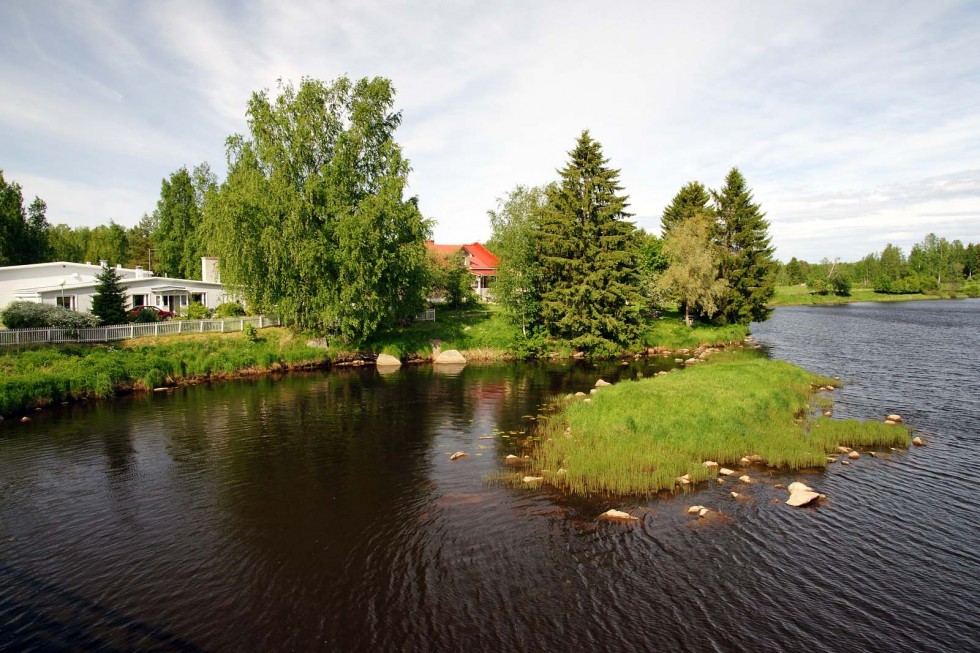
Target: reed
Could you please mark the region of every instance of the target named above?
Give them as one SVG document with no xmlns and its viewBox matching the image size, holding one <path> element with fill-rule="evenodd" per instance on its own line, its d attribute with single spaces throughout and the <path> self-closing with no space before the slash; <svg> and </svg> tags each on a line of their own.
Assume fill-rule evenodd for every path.
<svg viewBox="0 0 980 653">
<path fill-rule="evenodd" d="M 826 466 L 827 454 L 840 445 L 903 446 L 908 443 L 908 430 L 905 426 L 826 419 L 806 420 L 811 397 L 819 386 L 840 384 L 836 380 L 818 376 L 785 362 L 768 360 L 754 352 L 742 351 L 723 354 L 688 369 L 663 376 L 622 383 L 598 391 L 588 403 L 574 398 L 563 400 L 555 416 L 540 427 L 541 443 L 533 455 L 533 464 L 551 483 L 574 494 L 649 494 L 674 487 L 676 478 L 689 473 L 694 483 L 714 475 L 701 464 L 708 459 L 725 466 L 737 467 L 742 456 L 760 455 L 769 466 L 794 469 Z"/>
</svg>

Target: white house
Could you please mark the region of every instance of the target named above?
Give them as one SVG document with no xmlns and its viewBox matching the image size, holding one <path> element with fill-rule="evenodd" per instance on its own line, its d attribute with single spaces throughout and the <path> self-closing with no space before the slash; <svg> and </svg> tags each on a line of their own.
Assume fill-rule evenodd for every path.
<svg viewBox="0 0 980 653">
<path fill-rule="evenodd" d="M 98 282 L 96 278 L 106 261 L 99 265 L 59 262 L 0 267 L 0 309 L 14 301 L 27 301 L 60 305 L 78 311 L 90 311 Z M 217 271 L 217 259 L 205 256 L 202 260 L 202 281 L 155 276 L 151 271 L 138 266 L 134 269 L 115 266 L 127 298 L 127 309 L 142 306 L 153 306 L 180 314 L 193 301 L 211 308 L 232 299 L 223 289 Z"/>
</svg>

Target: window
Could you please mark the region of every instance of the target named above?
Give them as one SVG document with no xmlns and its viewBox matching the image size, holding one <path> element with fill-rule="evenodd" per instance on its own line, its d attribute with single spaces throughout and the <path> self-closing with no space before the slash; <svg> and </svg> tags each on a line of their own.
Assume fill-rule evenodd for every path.
<svg viewBox="0 0 980 653">
<path fill-rule="evenodd" d="M 207 298 L 206 293 L 191 293 L 191 302 L 200 304 L 207 307 L 206 298 Z"/>
<path fill-rule="evenodd" d="M 60 296 L 56 297 L 56 305 L 71 310 L 76 310 L 76 295 L 67 295 L 65 296 Z"/>
<path fill-rule="evenodd" d="M 133 308 L 141 307 L 146 305 L 146 294 L 134 294 L 132 297 L 132 304 Z"/>
<path fill-rule="evenodd" d="M 180 296 L 180 305 L 183 306 L 187 306 L 188 304 L 188 296 L 185 294 Z"/>
</svg>

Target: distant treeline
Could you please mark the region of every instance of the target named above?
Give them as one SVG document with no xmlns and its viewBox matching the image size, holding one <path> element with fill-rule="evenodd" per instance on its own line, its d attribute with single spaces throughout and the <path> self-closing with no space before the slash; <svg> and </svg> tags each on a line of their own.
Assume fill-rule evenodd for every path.
<svg viewBox="0 0 980 653">
<path fill-rule="evenodd" d="M 955 292 L 967 282 L 972 281 L 980 266 L 980 245 L 971 243 L 965 245 L 959 240 L 950 241 L 931 232 L 906 255 L 900 247 L 889 244 L 880 252 L 873 252 L 856 262 L 842 262 L 838 259 L 832 262 L 825 258 L 818 263 L 811 263 L 794 258 L 779 267 L 776 281 L 781 285 L 793 285 L 806 284 L 818 292 L 853 286 L 872 289 L 877 292 L 898 294 L 913 293 L 933 294 L 944 291 Z"/>
</svg>

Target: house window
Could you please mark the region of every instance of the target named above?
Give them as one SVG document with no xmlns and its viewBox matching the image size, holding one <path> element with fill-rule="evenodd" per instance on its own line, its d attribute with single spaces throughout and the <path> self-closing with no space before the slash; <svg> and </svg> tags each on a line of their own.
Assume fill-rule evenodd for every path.
<svg viewBox="0 0 980 653">
<path fill-rule="evenodd" d="M 56 305 L 71 310 L 76 310 L 76 295 L 68 295 L 66 296 L 60 296 L 56 297 Z"/>
<path fill-rule="evenodd" d="M 141 307 L 146 305 L 146 294 L 134 294 L 132 297 L 132 304 L 133 308 Z"/>
<path fill-rule="evenodd" d="M 191 293 L 191 302 L 200 304 L 207 307 L 206 298 L 206 293 Z"/>
<path fill-rule="evenodd" d="M 180 296 L 180 305 L 183 306 L 187 306 L 188 304 L 188 296 L 185 294 Z"/>
</svg>

